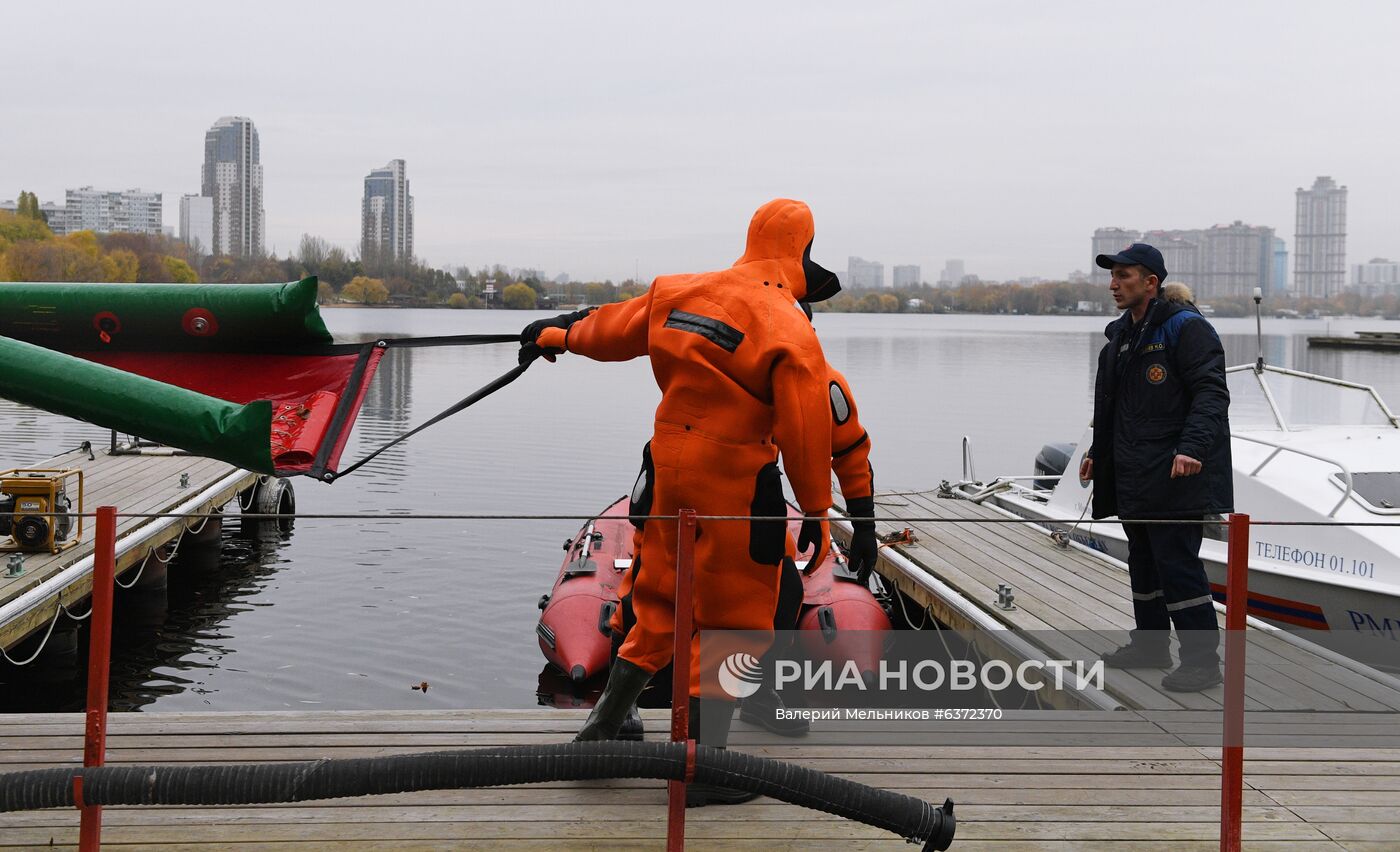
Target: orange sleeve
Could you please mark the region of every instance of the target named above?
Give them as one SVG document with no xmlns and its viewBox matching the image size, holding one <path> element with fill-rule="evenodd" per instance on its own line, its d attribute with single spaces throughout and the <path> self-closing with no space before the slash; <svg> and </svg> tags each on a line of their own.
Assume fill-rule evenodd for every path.
<svg viewBox="0 0 1400 852">
<path fill-rule="evenodd" d="M 833 505 L 830 483 L 831 457 L 831 418 L 826 396 L 824 358 L 814 340 L 811 351 L 789 350 L 778 357 L 772 373 L 775 416 L 774 437 L 799 506 L 807 514 L 823 512 Z"/>
<path fill-rule="evenodd" d="M 860 423 L 855 402 L 844 376 L 833 368 L 829 368 L 828 396 L 831 403 L 832 424 L 831 468 L 836 473 L 844 499 L 873 496 L 873 473 L 869 460 L 871 445 L 868 434 Z"/>
<path fill-rule="evenodd" d="M 627 300 L 602 306 L 571 326 L 564 337 L 562 349 L 600 361 L 621 361 L 648 355 L 648 324 L 653 291 L 649 290 L 643 294 Z"/>
</svg>

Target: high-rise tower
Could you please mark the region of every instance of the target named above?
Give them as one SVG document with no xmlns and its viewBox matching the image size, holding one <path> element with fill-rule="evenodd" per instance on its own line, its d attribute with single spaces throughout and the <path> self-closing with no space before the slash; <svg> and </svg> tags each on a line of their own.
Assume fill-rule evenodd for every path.
<svg viewBox="0 0 1400 852">
<path fill-rule="evenodd" d="M 257 256 L 263 254 L 264 247 L 263 175 L 260 161 L 259 136 L 250 118 L 227 115 L 219 119 L 206 134 L 201 195 L 213 198 L 212 253 L 239 256 Z"/>
<path fill-rule="evenodd" d="M 1319 176 L 1310 190 L 1296 189 L 1296 220 L 1294 250 L 1295 291 L 1298 295 L 1325 298 L 1341 291 L 1346 286 L 1346 209 L 1347 187 L 1339 187 L 1331 177 Z"/>
<path fill-rule="evenodd" d="M 362 233 L 361 256 L 367 262 L 389 262 L 413 260 L 413 201 L 406 176 L 406 162 L 401 159 L 393 159 L 385 166 L 371 171 L 365 178 L 362 206 Z"/>
</svg>

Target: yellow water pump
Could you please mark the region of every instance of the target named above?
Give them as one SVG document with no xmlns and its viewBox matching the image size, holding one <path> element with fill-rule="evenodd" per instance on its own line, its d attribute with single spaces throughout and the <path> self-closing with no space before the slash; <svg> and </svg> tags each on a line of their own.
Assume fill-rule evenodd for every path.
<svg viewBox="0 0 1400 852">
<path fill-rule="evenodd" d="M 50 552 L 55 553 L 77 544 L 82 535 L 83 487 L 82 471 L 74 469 L 13 469 L 0 473 L 0 551 Z M 77 509 L 74 505 L 68 488 L 76 481 Z"/>
</svg>

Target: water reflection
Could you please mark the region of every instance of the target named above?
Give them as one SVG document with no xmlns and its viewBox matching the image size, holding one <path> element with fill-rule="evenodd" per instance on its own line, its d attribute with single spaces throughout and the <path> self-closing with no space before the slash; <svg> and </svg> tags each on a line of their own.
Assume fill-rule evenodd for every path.
<svg viewBox="0 0 1400 852">
<path fill-rule="evenodd" d="M 288 564 L 278 554 L 292 537 L 292 529 L 265 522 L 227 524 L 217 547 L 190 547 L 178 552 L 170 564 L 168 584 L 161 594 L 119 588 L 115 599 L 109 696 L 112 710 L 137 710 L 167 696 L 189 693 L 204 697 L 205 704 L 214 704 L 213 691 L 207 688 L 203 673 L 227 667 L 236 647 L 224 643 L 236 634 L 236 615 L 273 602 L 260 597 L 271 577 Z M 72 634 L 72 653 L 63 653 L 64 648 L 48 649 L 36 664 L 20 668 L 0 661 L 0 712 L 70 712 L 84 709 L 91 620 L 84 620 Z M 31 653 L 37 637 L 19 648 L 15 656 Z M 59 628 L 71 628 L 71 620 L 60 616 Z"/>
<path fill-rule="evenodd" d="M 357 441 L 348 444 L 355 452 L 343 454 L 341 468 L 346 467 L 357 459 L 411 429 L 414 414 L 413 399 L 414 358 L 417 350 L 410 348 L 390 348 L 381 359 L 376 374 L 367 391 L 356 425 Z M 366 465 L 366 472 L 373 474 L 378 489 L 397 486 L 411 468 L 408 457 L 413 445 L 410 441 L 391 447 Z"/>
</svg>

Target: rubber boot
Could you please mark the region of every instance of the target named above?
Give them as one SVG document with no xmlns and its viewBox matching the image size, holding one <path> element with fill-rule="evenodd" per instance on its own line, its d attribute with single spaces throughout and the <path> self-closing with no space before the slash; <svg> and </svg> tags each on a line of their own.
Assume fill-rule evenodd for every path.
<svg viewBox="0 0 1400 852">
<path fill-rule="evenodd" d="M 643 721 L 640 715 L 638 705 L 634 702 L 629 708 L 617 735 L 617 739 L 632 741 L 643 741 L 645 730 Z"/>
<path fill-rule="evenodd" d="M 741 704 L 740 717 L 744 722 L 758 726 L 772 733 L 787 737 L 801 737 L 809 734 L 810 724 L 805 718 L 784 718 L 783 711 L 787 709 L 784 701 L 771 684 L 765 682 L 754 694 L 744 699 Z"/>
<path fill-rule="evenodd" d="M 726 747 L 729 730 L 735 708 L 734 702 L 710 699 L 703 700 L 690 698 L 690 734 L 699 744 L 721 749 Z M 708 783 L 692 782 L 686 786 L 686 808 L 701 807 L 713 804 L 739 804 L 756 798 L 759 794 Z"/>
<path fill-rule="evenodd" d="M 760 660 L 763 677 L 758 691 L 741 701 L 739 714 L 742 721 L 761 727 L 770 732 L 784 737 L 800 737 L 809 734 L 810 724 L 805 718 L 783 718 L 786 705 L 776 688 L 776 674 L 777 662 L 786 656 L 791 643 L 797 615 L 801 605 L 801 577 L 794 564 L 790 571 L 796 585 L 788 602 L 780 601 L 779 608 L 788 610 L 775 616 L 775 642 Z M 784 573 L 782 582 L 787 583 L 790 575 Z M 784 572 L 789 569 L 785 563 Z"/>
<path fill-rule="evenodd" d="M 743 722 L 759 726 L 772 733 L 787 737 L 800 737 L 809 734 L 810 723 L 804 718 L 783 718 L 783 712 L 786 708 L 785 702 L 775 687 L 776 663 L 786 652 L 777 642 L 761 659 L 763 679 L 757 691 L 741 701 L 739 717 Z"/>
<path fill-rule="evenodd" d="M 619 657 L 611 668 L 607 685 L 580 732 L 575 737 L 574 742 L 616 739 L 631 709 L 635 707 L 637 699 L 651 678 L 651 673 Z"/>
</svg>

